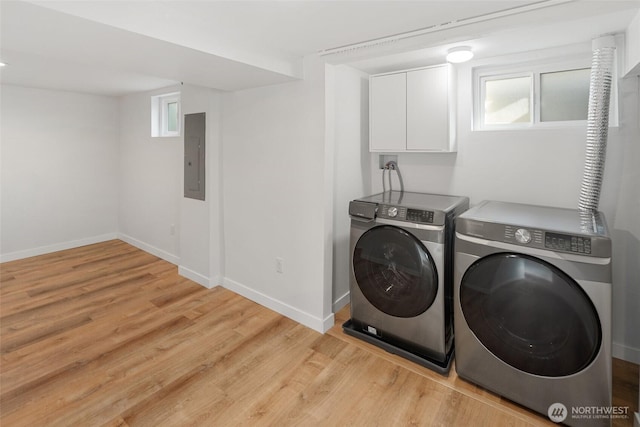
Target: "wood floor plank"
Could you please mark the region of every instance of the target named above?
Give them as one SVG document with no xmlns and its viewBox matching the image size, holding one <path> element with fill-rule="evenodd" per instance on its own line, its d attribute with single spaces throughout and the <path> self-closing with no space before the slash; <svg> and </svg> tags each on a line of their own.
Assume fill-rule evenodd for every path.
<svg viewBox="0 0 640 427">
<path fill-rule="evenodd" d="M 241 368 L 231 370 L 231 375 L 225 374 L 219 383 L 222 390 L 234 398 L 234 404 L 230 407 L 230 411 L 217 421 L 225 424 L 233 423 L 234 419 L 239 419 L 252 424 L 266 422 L 266 407 L 255 408 L 253 404 L 256 400 L 260 401 L 261 396 L 267 396 L 275 392 L 283 392 L 283 387 L 273 388 L 278 379 L 285 379 L 293 375 L 299 365 L 291 362 L 302 360 L 309 354 L 309 346 L 316 338 L 315 333 L 300 325 L 296 325 L 290 332 L 275 336 L 263 345 L 252 347 L 249 356 L 239 355 L 243 360 L 240 364 Z M 281 400 L 273 396 L 279 402 Z"/>
<path fill-rule="evenodd" d="M 88 270 L 79 270 L 73 259 L 61 261 L 53 267 L 43 268 L 25 266 L 25 270 L 14 271 L 15 278 L 10 284 L 3 284 L 2 292 L 4 297 L 9 297 L 14 292 L 26 290 L 31 298 L 38 294 L 56 291 L 59 287 L 74 287 L 79 283 L 107 275 L 116 275 L 123 272 L 130 272 L 137 267 L 143 267 L 147 273 L 152 262 L 161 261 L 156 257 L 140 251 L 136 252 L 129 252 L 120 258 L 121 262 L 115 265 L 108 262 L 109 254 L 105 256 L 101 264 L 96 264 L 95 268 Z"/>
<path fill-rule="evenodd" d="M 156 279 L 153 275 L 146 273 L 139 273 L 135 276 L 121 275 L 110 276 L 91 280 L 85 283 L 82 288 L 75 288 L 59 295 L 53 295 L 46 299 L 35 301 L 33 306 L 28 307 L 22 306 L 10 313 L 5 313 L 0 319 L 4 328 L 18 328 L 26 323 L 45 321 L 49 317 L 55 318 L 66 309 L 77 311 L 89 306 L 96 305 L 94 302 L 100 299 L 118 295 L 118 291 L 127 292 L 131 285 L 141 286 Z"/>
<path fill-rule="evenodd" d="M 367 426 L 555 426 L 546 418 L 457 377 L 454 366 L 450 374 L 443 376 L 343 333 L 340 326 L 349 316 L 347 307 L 336 314 L 336 325 L 324 336 L 223 288 L 206 289 L 178 275 L 176 267 L 121 241 L 115 240 L 0 265 L 0 424 L 4 426 L 125 426 L 316 426 L 358 425 Z M 614 404 L 637 411 L 638 391 L 638 365 L 614 359 Z M 631 418 L 613 422 L 615 427 L 631 427 Z"/>
<path fill-rule="evenodd" d="M 0 265 L 0 269 L 4 272 L 11 274 L 17 279 L 35 282 L 44 278 L 54 275 L 60 270 L 71 268 L 76 264 L 81 263 L 85 260 L 97 257 L 107 257 L 115 253 L 123 254 L 128 253 L 134 253 L 140 256 L 153 256 L 149 254 L 142 253 L 135 248 L 119 240 L 110 241 L 52 253 L 35 257 L 3 263 Z M 10 287 L 3 289 L 3 292 L 9 291 Z"/>
</svg>

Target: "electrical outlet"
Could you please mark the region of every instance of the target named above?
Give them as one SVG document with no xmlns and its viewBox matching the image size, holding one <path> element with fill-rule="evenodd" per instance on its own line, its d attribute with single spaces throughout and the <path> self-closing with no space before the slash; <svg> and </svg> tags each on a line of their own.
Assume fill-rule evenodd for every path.
<svg viewBox="0 0 640 427">
<path fill-rule="evenodd" d="M 276 260 L 276 272 L 279 273 L 284 273 L 284 259 L 279 257 L 277 257 Z"/>
</svg>

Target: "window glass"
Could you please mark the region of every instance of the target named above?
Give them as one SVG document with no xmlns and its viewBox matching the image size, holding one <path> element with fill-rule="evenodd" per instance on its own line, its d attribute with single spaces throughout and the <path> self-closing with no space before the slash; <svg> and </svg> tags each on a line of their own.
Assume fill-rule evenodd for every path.
<svg viewBox="0 0 640 427">
<path fill-rule="evenodd" d="M 525 63 L 508 63 L 482 66 L 473 68 L 473 131 L 491 130 L 542 129 L 573 127 L 581 127 L 586 125 L 590 92 L 590 57 L 584 53 L 570 56 L 566 58 L 556 57 L 545 58 Z M 618 118 L 617 79 L 613 78 L 609 108 L 609 127 L 618 127 Z"/>
<path fill-rule="evenodd" d="M 501 125 L 517 123 L 529 123 L 532 121 L 531 106 L 531 76 L 485 80 L 484 96 L 484 125 Z"/>
<path fill-rule="evenodd" d="M 582 69 L 543 73 L 540 74 L 540 114 L 542 122 L 557 121 L 580 120 L 587 120 L 588 101 L 589 97 L 590 69 Z"/>
<path fill-rule="evenodd" d="M 172 132 L 178 132 L 178 102 L 169 102 L 167 105 L 167 131 Z"/>
</svg>

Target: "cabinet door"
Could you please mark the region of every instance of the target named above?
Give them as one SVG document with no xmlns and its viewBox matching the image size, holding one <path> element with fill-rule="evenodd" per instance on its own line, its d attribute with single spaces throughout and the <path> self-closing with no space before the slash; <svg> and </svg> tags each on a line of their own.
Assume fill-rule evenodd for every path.
<svg viewBox="0 0 640 427">
<path fill-rule="evenodd" d="M 406 151 L 406 73 L 392 74 L 372 77 L 370 81 L 370 151 Z"/>
<path fill-rule="evenodd" d="M 448 67 L 445 65 L 407 72 L 407 150 L 435 151 L 450 151 L 449 128 L 449 112 Z"/>
</svg>

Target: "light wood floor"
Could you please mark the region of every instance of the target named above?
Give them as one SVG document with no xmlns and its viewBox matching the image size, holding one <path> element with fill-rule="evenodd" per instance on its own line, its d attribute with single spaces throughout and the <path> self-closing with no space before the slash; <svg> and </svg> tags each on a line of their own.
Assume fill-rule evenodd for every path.
<svg viewBox="0 0 640 427">
<path fill-rule="evenodd" d="M 416 425 L 427 426 L 514 426 L 555 425 L 543 418 L 460 379 L 453 372 L 444 377 L 344 334 L 340 326 L 349 316 L 347 308 L 337 314 L 336 326 L 324 336 L 222 288 L 206 289 L 178 275 L 176 267 L 118 240 L 2 264 L 0 294 L 0 425 L 7 426 L 226 426 L 230 425 L 325 426 L 359 425 L 366 426 Z M 638 366 L 614 359 L 614 404 L 637 410 Z M 616 421 L 617 425 L 632 425 L 631 419 Z"/>
</svg>

